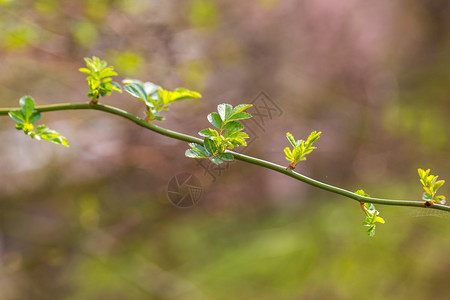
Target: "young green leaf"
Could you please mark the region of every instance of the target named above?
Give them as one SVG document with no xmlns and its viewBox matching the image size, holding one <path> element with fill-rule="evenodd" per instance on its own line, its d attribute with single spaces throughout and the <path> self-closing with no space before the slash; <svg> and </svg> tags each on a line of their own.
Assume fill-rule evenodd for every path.
<svg viewBox="0 0 450 300">
<path fill-rule="evenodd" d="M 297 145 L 295 140 L 292 134 L 288 132 L 287 131 L 286 136 L 288 140 L 291 144 L 293 147 L 297 147 L 299 145 Z"/>
<path fill-rule="evenodd" d="M 24 96 L 19 100 L 20 110 L 9 111 L 9 115 L 15 122 L 16 120 L 15 128 L 23 131 L 27 135 L 38 140 L 46 140 L 58 144 L 65 146 L 69 145 L 66 138 L 57 132 L 48 128 L 47 126 L 43 125 L 37 126 L 35 130 L 33 123 L 40 119 L 40 113 L 35 108 L 35 103 L 32 97 L 28 96 Z"/>
<path fill-rule="evenodd" d="M 122 93 L 122 89 L 120 85 L 116 82 L 112 82 L 110 83 L 111 85 L 111 90 L 118 91 L 116 92 Z"/>
<path fill-rule="evenodd" d="M 8 113 L 11 118 L 15 121 L 19 123 L 24 123 L 26 122 L 26 118 L 23 114 L 21 110 L 13 110 L 15 111 L 11 111 Z"/>
<path fill-rule="evenodd" d="M 194 99 L 201 98 L 201 96 L 199 93 L 183 88 L 178 88 L 173 91 L 173 92 L 165 90 L 160 89 L 159 92 L 164 95 L 159 97 L 163 98 L 163 103 L 169 103 L 186 99 Z"/>
<path fill-rule="evenodd" d="M 370 196 L 363 191 L 365 190 L 360 189 L 358 190 L 354 193 L 365 197 L 369 197 Z"/>
<path fill-rule="evenodd" d="M 217 137 L 219 136 L 218 132 L 216 130 L 209 128 L 207 128 L 202 130 L 198 133 L 200 136 L 212 138 Z"/>
<path fill-rule="evenodd" d="M 156 96 L 156 95 L 158 91 L 161 87 L 151 82 L 144 82 L 143 85 L 145 92 L 145 93 L 151 97 L 154 95 Z M 156 97 L 155 98 L 156 100 Z"/>
<path fill-rule="evenodd" d="M 248 113 L 244 112 L 240 112 L 232 115 L 227 119 L 227 122 L 242 120 L 251 118 L 251 115 Z"/>
<path fill-rule="evenodd" d="M 90 75 L 92 74 L 92 71 L 86 68 L 79 68 L 79 71 L 85 74 Z"/>
<path fill-rule="evenodd" d="M 148 100 L 148 95 L 144 87 L 144 85 L 141 81 L 135 80 L 123 80 L 124 88 L 128 93 L 144 102 L 147 105 L 152 105 Z"/>
<path fill-rule="evenodd" d="M 25 118 L 27 121 L 28 122 L 30 118 L 34 111 L 35 104 L 33 99 L 29 96 L 24 96 L 19 100 L 19 104 L 25 117 Z"/>
<path fill-rule="evenodd" d="M 305 156 L 313 151 L 313 150 L 317 148 L 312 145 L 320 138 L 321 132 L 313 131 L 309 136 L 306 141 L 302 140 L 298 140 L 296 141 L 291 133 L 286 133 L 286 137 L 293 148 L 291 151 L 289 147 L 284 149 L 285 157 L 287 161 L 292 163 L 286 168 L 293 170 L 300 161 L 306 160 Z"/>
<path fill-rule="evenodd" d="M 15 121 L 20 124 L 16 124 L 16 129 L 22 129 L 27 132 L 31 131 L 34 126 L 30 125 L 40 119 L 40 113 L 34 109 L 35 103 L 33 99 L 29 96 L 24 96 L 20 98 L 19 103 L 21 109 L 12 111 L 9 112 L 9 116 Z"/>
<path fill-rule="evenodd" d="M 91 98 L 91 103 L 96 104 L 98 101 L 99 97 L 102 97 L 110 95 L 112 91 L 123 92 L 120 86 L 117 82 L 113 82 L 111 77 L 119 75 L 114 71 L 112 66 L 107 67 L 107 62 L 101 60 L 97 57 L 94 56 L 93 58 L 85 58 L 87 68 L 79 68 L 79 71 L 89 76 L 85 79 L 88 81 L 89 90 L 88 97 Z"/>
<path fill-rule="evenodd" d="M 216 157 L 224 161 L 232 161 L 234 158 L 232 154 L 230 153 L 221 153 L 216 156 Z"/>
<path fill-rule="evenodd" d="M 61 145 L 68 147 L 70 145 L 69 144 L 66 138 L 59 133 L 55 131 L 48 128 L 47 126 L 43 125 L 39 125 L 36 129 L 30 136 L 38 140 L 45 140 Z"/>
<path fill-rule="evenodd" d="M 243 111 L 253 106 L 250 104 L 243 104 L 239 105 L 233 109 L 232 105 L 224 103 L 217 105 L 218 116 L 220 117 L 221 122 L 215 122 L 218 124 L 212 124 L 215 126 L 220 124 L 219 129 L 223 130 L 223 126 L 230 122 L 242 120 L 251 118 L 251 115 Z"/>
<path fill-rule="evenodd" d="M 202 146 L 196 143 L 191 143 L 188 145 L 192 148 L 190 149 L 193 150 L 197 152 L 197 153 L 201 156 L 196 158 L 208 158 L 209 154 L 207 150 Z"/>
<path fill-rule="evenodd" d="M 233 109 L 233 107 L 229 104 L 222 103 L 224 104 L 219 104 L 217 107 L 218 115 L 219 115 L 223 125 L 233 121 L 237 121 L 251 118 L 251 115 L 243 111 L 253 106 L 249 104 L 243 104 L 239 105 Z"/>
<path fill-rule="evenodd" d="M 100 71 L 101 78 L 102 77 L 109 77 L 116 76 L 118 75 L 114 70 L 113 72 L 113 67 L 108 67 Z M 109 79 L 111 78 L 107 78 Z"/>
<path fill-rule="evenodd" d="M 376 210 L 374 205 L 371 203 L 367 203 L 361 202 L 361 209 L 364 211 L 365 215 L 365 219 L 362 224 L 367 227 L 368 227 L 367 232 L 368 235 L 372 237 L 375 235 L 376 225 L 376 223 L 384 224 L 385 220 L 381 217 L 379 217 L 379 211 Z M 365 190 L 360 189 L 354 193 L 363 196 L 368 197 L 370 196 L 363 191 Z"/>
<path fill-rule="evenodd" d="M 425 170 L 418 168 L 418 172 L 420 179 L 421 184 L 423 185 L 423 189 L 424 193 L 423 194 L 422 199 L 425 200 L 428 206 L 433 205 L 435 201 L 440 204 L 446 204 L 446 197 L 442 195 L 437 195 L 438 189 L 446 182 L 443 180 L 437 180 L 439 176 L 430 175 L 430 169 Z"/>
<path fill-rule="evenodd" d="M 217 152 L 217 147 L 216 143 L 212 140 L 208 138 L 205 138 L 204 141 L 204 146 L 207 151 L 208 151 L 209 155 L 213 155 L 214 156 Z"/>
<path fill-rule="evenodd" d="M 194 158 L 208 158 L 208 156 L 204 155 L 200 152 L 195 150 L 196 149 L 187 149 L 185 153 L 186 158 L 187 157 Z"/>
<path fill-rule="evenodd" d="M 245 140 L 250 136 L 244 132 L 242 132 L 244 125 L 237 121 L 250 118 L 251 115 L 243 111 L 253 106 L 249 104 L 242 104 L 235 107 L 229 104 L 224 103 L 217 106 L 217 112 L 210 113 L 207 117 L 208 120 L 216 129 L 207 128 L 200 131 L 198 135 L 205 137 L 204 142 L 204 146 L 208 153 L 208 157 L 213 163 L 218 164 L 233 160 L 233 154 L 224 152 L 228 149 L 232 149 L 239 146 L 246 146 L 247 144 Z"/>
<path fill-rule="evenodd" d="M 217 109 L 218 113 L 222 121 L 225 123 L 227 119 L 230 115 L 232 111 L 232 106 L 229 104 L 222 103 L 224 104 L 218 104 Z"/>
<path fill-rule="evenodd" d="M 223 130 L 226 130 L 225 137 L 229 137 L 233 135 L 233 134 L 242 130 L 243 130 L 244 126 L 241 123 L 233 121 L 234 122 L 230 122 L 223 126 Z"/>
<path fill-rule="evenodd" d="M 243 111 L 253 106 L 252 104 L 240 104 L 233 108 L 232 113 L 231 111 L 231 115 L 234 115 Z"/>
<path fill-rule="evenodd" d="M 215 127 L 218 129 L 221 129 L 223 123 L 221 118 L 219 114 L 215 112 L 211 113 L 207 116 L 208 121 Z"/>
<path fill-rule="evenodd" d="M 160 116 L 161 111 L 169 109 L 169 105 L 173 102 L 191 98 L 199 98 L 202 96 L 198 93 L 184 88 L 178 88 L 173 91 L 169 91 L 162 88 L 151 82 L 142 82 L 138 80 L 131 79 L 127 79 L 123 81 L 125 89 L 128 93 L 144 102 L 147 108 L 147 121 L 152 122 L 150 121 L 157 120 L 162 121 L 164 117 Z"/>
<path fill-rule="evenodd" d="M 40 113 L 36 110 L 34 109 L 35 105 L 34 100 L 29 96 L 24 96 L 19 100 L 19 104 L 21 108 L 20 110 L 9 111 L 9 115 L 12 119 L 20 124 L 21 123 L 26 123 L 31 124 L 35 122 L 41 118 Z"/>
<path fill-rule="evenodd" d="M 284 152 L 286 156 L 286 158 L 285 156 L 286 160 L 291 161 L 293 161 L 293 158 L 292 153 L 289 147 L 285 147 L 287 148 L 284 148 Z"/>
</svg>

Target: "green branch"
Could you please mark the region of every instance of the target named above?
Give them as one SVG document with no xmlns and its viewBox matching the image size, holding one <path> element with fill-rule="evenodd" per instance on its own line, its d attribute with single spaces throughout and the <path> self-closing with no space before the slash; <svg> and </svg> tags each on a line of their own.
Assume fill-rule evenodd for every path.
<svg viewBox="0 0 450 300">
<path fill-rule="evenodd" d="M 226 153 L 232 153 L 235 159 L 239 160 L 273 170 L 318 188 L 347 197 L 360 202 L 397 206 L 405 206 L 427 208 L 435 209 L 450 212 L 450 206 L 439 204 L 434 204 L 431 206 L 427 206 L 425 201 L 382 199 L 359 195 L 350 191 L 321 182 L 305 176 L 283 166 L 257 158 L 232 151 L 226 149 Z M 120 116 L 129 120 L 140 126 L 169 137 L 183 141 L 203 145 L 203 140 L 195 137 L 170 130 L 151 124 L 140 118 L 121 109 L 107 105 L 86 103 L 66 103 L 62 104 L 58 104 L 34 107 L 41 113 L 46 112 L 68 110 L 82 110 L 89 109 L 98 110 Z M 0 108 L 0 115 L 7 115 L 11 111 L 20 109 L 16 107 L 14 108 Z"/>
</svg>

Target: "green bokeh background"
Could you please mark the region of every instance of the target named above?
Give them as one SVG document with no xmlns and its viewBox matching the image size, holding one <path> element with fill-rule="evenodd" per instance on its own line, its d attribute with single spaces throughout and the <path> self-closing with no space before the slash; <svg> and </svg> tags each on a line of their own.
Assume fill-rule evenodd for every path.
<svg viewBox="0 0 450 300">
<path fill-rule="evenodd" d="M 276 173 L 241 162 L 232 163 L 226 170 L 208 173 L 183 154 L 188 145 L 147 131 L 125 120 L 95 111 L 71 111 L 44 114 L 41 121 L 69 138 L 70 148 L 34 141 L 14 129 L 13 121 L 5 117 L 0 119 L 0 299 L 449 299 L 450 291 L 445 283 L 450 271 L 450 215 L 432 210 L 378 206 L 387 224 L 378 226 L 375 238 L 368 237 L 362 224 L 364 216 L 357 202 L 313 188 Z M 107 1 L 0 0 L 0 106 L 14 107 L 22 95 L 32 95 L 38 104 L 88 101 L 85 77 L 76 70 L 83 65 L 83 57 L 99 56 L 115 66 L 119 79 L 138 78 L 171 89 L 181 86 L 201 92 L 203 99 L 180 102 L 165 114 L 164 127 L 194 135 L 208 125 L 206 115 L 223 102 L 236 104 L 253 102 L 262 90 L 283 112 L 264 119 L 251 135 L 256 137 L 245 153 L 283 164 L 287 130 L 300 139 L 316 129 L 323 132 L 317 148 L 297 170 L 318 180 L 352 190 L 363 189 L 372 196 L 401 199 L 421 199 L 421 189 L 416 169 L 429 168 L 443 179 L 449 179 L 450 49 L 450 5 L 448 1 L 390 1 L 223 0 Z M 203 194 L 196 207 L 179 209 L 168 201 L 167 186 L 172 177 L 182 172 L 192 173 L 202 182 Z M 143 117 L 143 104 L 127 94 L 115 94 L 101 101 L 122 108 Z M 449 196 L 446 184 L 440 190 Z"/>
</svg>

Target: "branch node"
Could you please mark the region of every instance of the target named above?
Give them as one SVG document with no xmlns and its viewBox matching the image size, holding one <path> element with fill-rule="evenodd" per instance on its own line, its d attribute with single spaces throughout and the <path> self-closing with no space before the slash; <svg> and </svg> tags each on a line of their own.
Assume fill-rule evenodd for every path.
<svg viewBox="0 0 450 300">
<path fill-rule="evenodd" d="M 287 168 L 286 166 L 286 170 L 294 170 L 296 165 L 294 164 L 296 163 L 292 162 L 291 163 Z"/>
<path fill-rule="evenodd" d="M 424 205 L 426 208 L 431 207 L 434 203 L 434 201 L 430 201 L 426 200 L 424 203 Z"/>
<path fill-rule="evenodd" d="M 365 206 L 365 203 L 361 201 L 360 200 L 360 205 L 362 210 L 365 212 L 367 210 Z"/>
</svg>

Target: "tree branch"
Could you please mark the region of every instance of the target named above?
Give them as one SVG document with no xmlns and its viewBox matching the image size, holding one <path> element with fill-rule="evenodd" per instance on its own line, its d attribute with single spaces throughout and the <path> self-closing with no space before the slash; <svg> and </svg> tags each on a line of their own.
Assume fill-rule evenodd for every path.
<svg viewBox="0 0 450 300">
<path fill-rule="evenodd" d="M 426 202 L 421 200 L 416 201 L 412 200 L 401 200 L 385 199 L 362 196 L 347 190 L 318 181 L 274 163 L 257 158 L 232 151 L 227 150 L 228 153 L 232 153 L 235 159 L 239 160 L 273 170 L 318 188 L 337 194 L 350 198 L 359 202 L 396 206 L 404 206 L 417 207 L 441 210 L 450 212 L 450 206 L 439 204 L 434 204 L 430 206 L 425 206 Z M 89 109 L 98 110 L 123 117 L 135 123 L 140 126 L 169 137 L 183 141 L 197 143 L 203 145 L 203 140 L 192 136 L 170 130 L 157 126 L 121 109 L 107 105 L 84 103 L 65 103 L 59 104 L 40 106 L 34 108 L 40 112 L 46 112 L 68 110 L 80 110 Z M 0 115 L 7 115 L 9 111 L 21 108 L 0 108 Z"/>
</svg>

